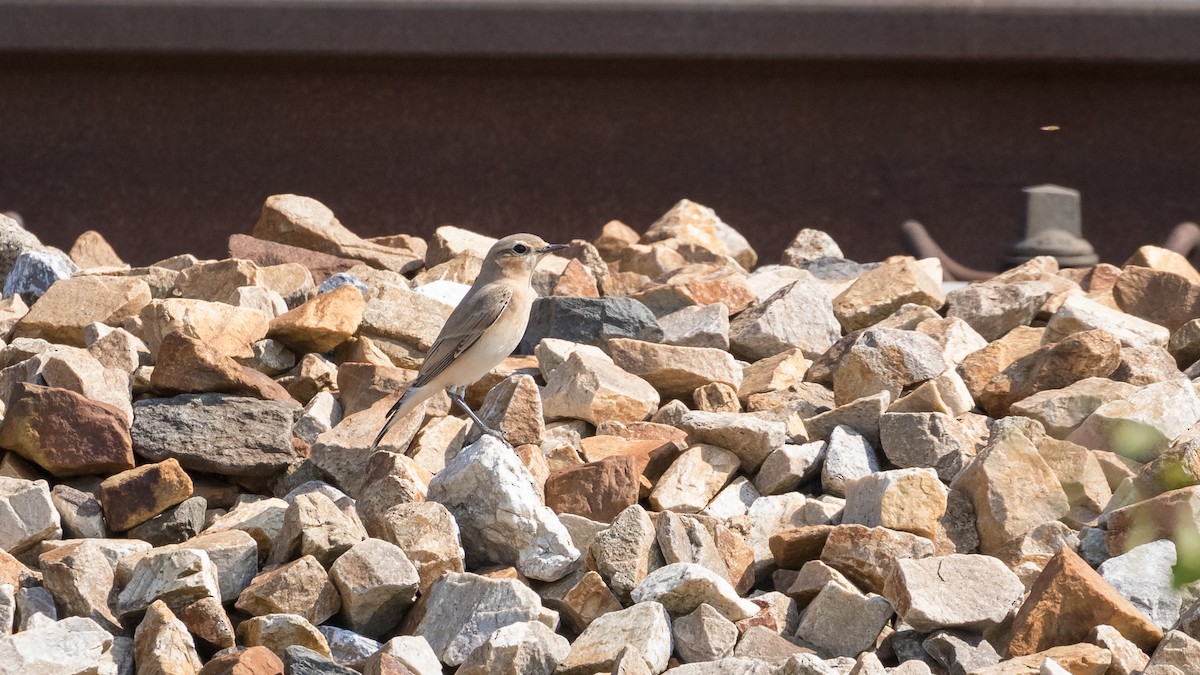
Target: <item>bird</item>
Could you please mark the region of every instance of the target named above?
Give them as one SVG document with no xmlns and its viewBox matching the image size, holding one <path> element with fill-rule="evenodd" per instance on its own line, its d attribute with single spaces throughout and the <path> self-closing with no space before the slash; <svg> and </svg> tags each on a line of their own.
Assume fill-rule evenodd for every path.
<svg viewBox="0 0 1200 675">
<path fill-rule="evenodd" d="M 446 321 L 408 388 L 388 411 L 385 423 L 370 447 L 373 452 L 392 427 L 423 402 L 442 391 L 485 433 L 504 441 L 503 434 L 488 427 L 469 406 L 464 398 L 466 388 L 480 379 L 503 361 L 517 346 L 524 334 L 533 302 L 537 295 L 531 284 L 534 270 L 545 255 L 567 248 L 570 244 L 549 244 L 536 235 L 521 233 L 499 239 L 486 254 L 476 280 Z"/>
</svg>

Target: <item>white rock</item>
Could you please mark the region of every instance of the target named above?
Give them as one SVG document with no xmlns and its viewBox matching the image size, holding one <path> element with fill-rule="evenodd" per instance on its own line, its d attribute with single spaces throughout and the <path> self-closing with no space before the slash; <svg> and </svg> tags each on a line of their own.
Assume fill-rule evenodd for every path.
<svg viewBox="0 0 1200 675">
<path fill-rule="evenodd" d="M 823 587 L 804 612 L 796 635 L 834 656 L 854 657 L 873 646 L 877 637 L 892 615 L 892 607 L 885 598 L 874 594 L 865 595 L 830 581 Z"/>
<path fill-rule="evenodd" d="M 569 654 L 558 670 L 558 675 L 588 675 L 609 670 L 620 652 L 628 645 L 639 651 L 653 674 L 661 673 L 667 666 L 673 647 L 670 618 L 665 608 L 657 602 L 644 602 L 620 611 L 606 613 L 594 620 L 573 643 Z"/>
<path fill-rule="evenodd" d="M 558 626 L 558 614 L 542 606 L 540 599 L 529 587 L 514 579 L 493 579 L 469 573 L 448 573 L 434 583 L 423 603 L 425 612 L 414 632 L 427 641 L 441 662 L 450 666 L 458 666 L 496 630 L 508 625 L 528 621 L 541 621 L 553 629 Z"/>
<path fill-rule="evenodd" d="M 998 625 L 1020 604 L 1025 590 L 1021 580 L 999 560 L 990 556 L 952 554 L 947 556 L 916 559 L 898 559 L 885 585 L 884 593 L 902 619 L 915 630 L 926 633 L 945 628 L 958 628 L 980 632 Z"/>
<path fill-rule="evenodd" d="M 744 515 L 748 512 L 751 504 L 761 496 L 753 483 L 744 477 L 738 475 L 724 488 L 720 491 L 700 513 L 721 520 L 727 520 L 732 517 Z"/>
<path fill-rule="evenodd" d="M 1066 439 L 1090 449 L 1108 450 L 1139 462 L 1146 462 L 1158 457 L 1174 439 L 1200 421 L 1200 398 L 1189 380 L 1183 378 L 1147 385 L 1127 398 L 1106 402 L 1099 407 Z"/>
<path fill-rule="evenodd" d="M 54 622 L 10 636 L 0 636 L 0 673 L 7 675 L 51 675 L 99 672 L 96 665 L 103 661 L 112 647 L 114 640 L 112 635 L 93 621 L 77 617 L 71 617 L 60 622 Z"/>
<path fill-rule="evenodd" d="M 1180 611 L 1186 596 L 1196 594 L 1194 589 L 1175 587 L 1173 569 L 1177 561 L 1176 543 L 1167 538 L 1138 546 L 1121 555 L 1110 558 L 1099 566 L 1097 571 L 1118 592 L 1165 630 L 1172 628 L 1180 617 Z"/>
<path fill-rule="evenodd" d="M 437 655 L 427 640 L 421 636 L 397 636 L 385 643 L 378 653 L 390 655 L 416 675 L 440 675 L 444 672 Z M 377 660 L 377 655 L 371 660 Z"/>
<path fill-rule="evenodd" d="M 196 601 L 206 598 L 221 599 L 221 593 L 216 569 L 205 551 L 177 548 L 168 548 L 164 550 L 150 552 L 139 560 L 128 583 L 117 598 L 118 614 L 122 618 L 143 613 L 155 600 L 162 600 L 174 611 L 179 610 Z"/>
<path fill-rule="evenodd" d="M 822 468 L 822 484 L 826 493 L 845 497 L 846 483 L 871 474 L 881 469 L 874 449 L 863 435 L 845 426 L 838 426 L 832 432 L 827 443 L 825 459 Z"/>
<path fill-rule="evenodd" d="M 535 479 L 508 446 L 488 435 L 459 453 L 430 483 L 428 499 L 443 504 L 454 515 L 461 532 L 468 559 L 514 565 L 529 578 L 547 581 L 559 579 L 571 571 L 580 555 L 555 513 L 545 506 Z"/>
<path fill-rule="evenodd" d="M 650 505 L 660 511 L 672 511 L 684 513 L 695 513 L 707 506 L 731 477 L 736 474 L 740 463 L 738 456 L 731 452 L 715 446 L 702 444 L 693 446 L 682 453 L 660 477 L 649 497 Z"/>
<path fill-rule="evenodd" d="M 702 604 L 708 604 L 727 618 L 735 622 L 756 615 L 760 609 L 755 603 L 740 598 L 730 583 L 702 565 L 690 563 L 675 563 L 660 568 L 647 575 L 631 593 L 631 599 L 636 603 L 655 601 L 661 603 L 671 615 L 680 616 L 691 613 Z"/>
<path fill-rule="evenodd" d="M 0 549 L 14 554 L 22 552 L 47 539 L 58 539 L 62 537 L 61 519 L 53 504 L 48 484 L 45 480 L 30 480 L 0 476 Z"/>
<path fill-rule="evenodd" d="M 455 308 L 470 289 L 469 285 L 447 280 L 436 280 L 414 288 L 414 292 L 432 299 Z"/>
<path fill-rule="evenodd" d="M 549 373 L 567 360 L 574 353 L 579 352 L 588 359 L 593 359 L 603 362 L 612 363 L 612 359 L 604 351 L 597 347 L 556 338 L 547 338 L 542 339 L 534 349 L 534 354 L 538 361 L 539 368 L 544 377 L 548 377 Z"/>
<path fill-rule="evenodd" d="M 293 434 L 310 445 L 316 442 L 317 437 L 338 424 L 342 418 L 342 408 L 336 397 L 330 391 L 320 391 L 305 406 L 301 415 L 293 427 Z"/>
<path fill-rule="evenodd" d="M 783 445 L 787 437 L 787 425 L 782 422 L 772 421 L 744 414 L 688 411 L 682 417 L 679 427 L 688 433 L 690 441 L 718 446 L 734 453 L 740 458 L 742 470 L 748 472 L 756 470 L 771 452 Z"/>
<path fill-rule="evenodd" d="M 507 625 L 497 630 L 489 636 L 486 642 L 472 652 L 456 672 L 456 675 L 490 675 L 494 673 L 502 673 L 516 675 L 550 675 L 566 657 L 570 650 L 570 644 L 567 639 L 557 634 L 543 623 L 532 621 Z"/>
<path fill-rule="evenodd" d="M 1057 342 L 1071 333 L 1095 329 L 1101 329 L 1107 331 L 1120 341 L 1122 345 L 1136 348 L 1150 346 L 1167 347 L 1171 332 L 1167 328 L 1101 304 L 1082 295 L 1073 294 L 1068 296 L 1047 324 L 1046 342 Z"/>
</svg>

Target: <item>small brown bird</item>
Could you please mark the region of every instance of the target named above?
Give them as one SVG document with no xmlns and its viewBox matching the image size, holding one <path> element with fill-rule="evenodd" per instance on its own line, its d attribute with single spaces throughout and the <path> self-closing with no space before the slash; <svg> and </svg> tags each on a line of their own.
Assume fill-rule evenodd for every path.
<svg viewBox="0 0 1200 675">
<path fill-rule="evenodd" d="M 487 427 L 462 398 L 466 388 L 487 374 L 514 350 L 524 335 L 533 301 L 537 295 L 531 284 L 533 272 L 539 261 L 549 253 L 566 248 L 567 244 L 547 244 L 542 238 L 529 234 L 514 234 L 497 241 L 483 260 L 480 272 L 474 283 L 448 318 L 409 387 L 388 412 L 386 422 L 371 446 L 373 451 L 393 425 L 430 397 L 444 390 L 448 392 L 453 403 L 460 407 L 481 430 L 503 441 L 502 433 Z"/>
</svg>

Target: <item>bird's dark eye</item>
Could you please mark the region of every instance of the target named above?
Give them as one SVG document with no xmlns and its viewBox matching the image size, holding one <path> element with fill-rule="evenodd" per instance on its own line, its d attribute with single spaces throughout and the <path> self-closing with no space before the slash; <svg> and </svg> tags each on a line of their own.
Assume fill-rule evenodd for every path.
<svg viewBox="0 0 1200 675">
<path fill-rule="evenodd" d="M 528 253 L 530 249 L 526 245 L 522 244 L 516 244 L 511 249 L 515 254 L 522 255 Z"/>
</svg>

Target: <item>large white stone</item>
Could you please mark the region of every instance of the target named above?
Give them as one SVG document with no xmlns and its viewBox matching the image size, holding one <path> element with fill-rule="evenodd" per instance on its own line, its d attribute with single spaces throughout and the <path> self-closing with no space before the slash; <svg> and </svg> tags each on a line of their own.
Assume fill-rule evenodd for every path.
<svg viewBox="0 0 1200 675">
<path fill-rule="evenodd" d="M 554 511 L 545 506 L 536 480 L 508 446 L 490 436 L 485 436 L 459 453 L 430 483 L 428 499 L 443 504 L 454 516 L 460 530 L 468 561 L 514 565 L 527 577 L 545 581 L 557 580 L 572 570 L 580 555 Z"/>
<path fill-rule="evenodd" d="M 730 620 L 736 622 L 756 615 L 760 609 L 754 602 L 740 598 L 730 583 L 702 565 L 691 563 L 675 563 L 660 568 L 647 575 L 631 593 L 631 599 L 636 603 L 651 601 L 660 602 L 672 615 L 681 616 L 690 613 L 702 604 L 708 604 Z"/>
</svg>

